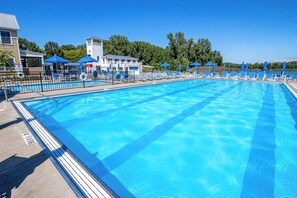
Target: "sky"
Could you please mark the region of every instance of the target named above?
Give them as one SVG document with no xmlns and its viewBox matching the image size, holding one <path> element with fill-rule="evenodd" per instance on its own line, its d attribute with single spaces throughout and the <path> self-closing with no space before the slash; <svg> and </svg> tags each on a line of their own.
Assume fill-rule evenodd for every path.
<svg viewBox="0 0 297 198">
<path fill-rule="evenodd" d="M 4 13 L 16 15 L 20 27 L 19 36 L 36 43 L 43 49 L 46 42 L 53 41 L 60 45 L 69 44 L 77 45 L 85 43 L 85 38 L 92 36 L 108 39 L 112 35 L 120 35 L 128 37 L 129 41 L 144 41 L 165 48 L 168 44 L 167 33 L 183 32 L 188 40 L 192 38 L 196 41 L 201 38 L 208 38 L 212 45 L 212 49 L 220 51 L 225 62 L 241 63 L 246 62 L 251 63 L 269 61 L 268 62 L 297 60 L 297 0 L 185 0 L 151 0 L 147 1 L 137 0 L 32 0 L 1 0 L 0 13 Z"/>
</svg>

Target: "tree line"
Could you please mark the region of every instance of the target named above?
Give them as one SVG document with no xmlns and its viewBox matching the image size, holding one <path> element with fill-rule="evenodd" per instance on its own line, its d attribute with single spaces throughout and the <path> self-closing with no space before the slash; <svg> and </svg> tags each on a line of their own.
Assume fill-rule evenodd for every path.
<svg viewBox="0 0 297 198">
<path fill-rule="evenodd" d="M 104 55 L 109 54 L 128 56 L 138 58 L 143 65 L 150 65 L 157 69 L 160 69 L 160 65 L 165 62 L 167 62 L 171 65 L 168 69 L 177 69 L 181 63 L 183 66 L 183 70 L 185 70 L 186 65 L 196 61 L 202 64 L 202 65 L 210 61 L 217 63 L 219 67 L 222 66 L 236 69 L 240 69 L 241 64 L 230 63 L 228 62 L 223 63 L 223 58 L 220 51 L 212 49 L 211 42 L 207 39 L 199 39 L 196 41 L 192 38 L 187 39 L 183 32 L 171 33 L 167 34 L 168 44 L 165 48 L 141 41 L 129 41 L 128 37 L 120 35 L 111 35 L 108 40 L 103 40 L 104 50 Z M 35 43 L 24 38 L 19 38 L 19 43 L 20 49 L 27 49 L 31 51 L 44 53 L 46 58 L 55 55 L 57 55 L 65 58 L 72 62 L 74 62 L 87 55 L 86 48 L 86 44 L 83 44 L 75 46 L 70 44 L 59 46 L 55 41 L 50 41 L 45 44 L 43 49 L 41 48 Z M 282 63 L 280 62 L 268 63 L 268 69 L 281 69 Z M 249 69 L 261 70 L 264 63 L 254 63 L 249 65 Z M 297 69 L 297 61 L 291 61 L 287 63 L 287 69 Z"/>
<path fill-rule="evenodd" d="M 223 58 L 218 50 L 212 50 L 211 42 L 207 39 L 198 39 L 196 43 L 193 38 L 187 39 L 182 31 L 174 34 L 172 33 L 167 34 L 168 44 L 169 45 L 164 48 L 151 44 L 147 42 L 139 41 L 130 42 L 127 36 L 115 35 L 110 36 L 108 40 L 103 40 L 104 50 L 104 55 L 109 54 L 128 56 L 138 58 L 143 65 L 148 65 L 153 66 L 158 69 L 162 63 L 167 62 L 171 64 L 171 69 L 176 69 L 181 64 L 185 67 L 186 65 L 196 61 L 204 64 L 209 61 L 212 61 L 222 66 Z M 51 41 L 47 42 L 42 49 L 35 43 L 24 38 L 19 38 L 19 43 L 20 49 L 44 53 L 46 58 L 55 55 L 57 55 L 65 58 L 72 62 L 74 62 L 86 55 L 86 45 L 84 44 L 75 46 L 70 44 L 59 46 L 58 43 Z"/>
</svg>

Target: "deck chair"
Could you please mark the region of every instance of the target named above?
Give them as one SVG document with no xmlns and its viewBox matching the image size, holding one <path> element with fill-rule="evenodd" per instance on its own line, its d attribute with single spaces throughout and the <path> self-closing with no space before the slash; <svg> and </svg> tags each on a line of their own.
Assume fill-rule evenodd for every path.
<svg viewBox="0 0 297 198">
<path fill-rule="evenodd" d="M 259 72 L 257 75 L 257 80 L 264 80 L 264 77 L 265 73 L 263 72 Z"/>
<path fill-rule="evenodd" d="M 223 71 L 222 74 L 222 78 L 225 78 L 225 80 L 228 76 L 228 72 L 227 71 Z"/>
<path fill-rule="evenodd" d="M 252 71 L 251 72 L 250 71 L 247 79 L 252 80 L 256 80 L 257 78 L 256 77 L 256 73 Z"/>
<path fill-rule="evenodd" d="M 244 79 L 245 81 L 248 77 L 246 73 L 247 72 L 241 71 L 239 75 L 239 79 Z"/>
<path fill-rule="evenodd" d="M 229 75 L 229 78 L 233 79 L 237 79 L 238 77 L 237 73 L 233 71 L 231 71 Z"/>
<path fill-rule="evenodd" d="M 273 80 L 273 74 L 269 73 L 268 73 L 264 76 L 263 80 L 271 80 L 269 81 Z"/>
</svg>

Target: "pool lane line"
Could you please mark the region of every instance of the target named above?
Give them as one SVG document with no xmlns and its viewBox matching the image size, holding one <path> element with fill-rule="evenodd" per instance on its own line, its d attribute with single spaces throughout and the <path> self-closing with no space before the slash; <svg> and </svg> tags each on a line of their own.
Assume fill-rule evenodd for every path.
<svg viewBox="0 0 297 198">
<path fill-rule="evenodd" d="M 250 152 L 244 175 L 242 188 L 240 197 L 244 198 L 253 197 L 274 197 L 274 188 L 275 166 L 276 159 L 275 158 L 275 149 L 276 147 L 274 130 L 276 126 L 275 117 L 275 110 L 274 105 L 275 105 L 272 85 L 268 84 L 266 89 L 265 94 L 262 99 L 263 100 L 262 104 L 254 130 L 251 142 Z M 267 112 L 269 112 L 269 117 L 267 113 Z"/>
<path fill-rule="evenodd" d="M 73 126 L 77 124 L 82 124 L 82 123 L 90 120 L 90 117 L 96 118 L 109 115 L 118 111 L 129 108 L 149 102 L 160 99 L 164 97 L 169 96 L 182 92 L 190 90 L 209 85 L 212 85 L 216 83 L 212 82 L 207 82 L 209 83 L 205 83 L 190 87 L 163 94 L 157 96 L 153 96 L 139 101 L 130 103 L 130 104 L 119 107 L 113 109 L 107 110 L 92 114 L 88 115 L 88 117 L 82 118 L 71 119 L 61 123 L 60 124 L 64 126 L 70 125 Z"/>
<path fill-rule="evenodd" d="M 121 148 L 117 151 L 101 160 L 103 164 L 107 165 L 110 172 L 124 163 L 136 154 L 152 143 L 156 140 L 161 137 L 175 126 L 187 118 L 191 116 L 197 112 L 205 107 L 213 101 L 237 87 L 237 86 L 243 82 L 239 82 L 234 85 L 228 87 L 218 92 L 213 95 L 206 98 L 204 100 L 193 105 L 179 114 L 173 117 L 159 125 L 156 126 L 150 131 L 128 144 Z"/>
</svg>

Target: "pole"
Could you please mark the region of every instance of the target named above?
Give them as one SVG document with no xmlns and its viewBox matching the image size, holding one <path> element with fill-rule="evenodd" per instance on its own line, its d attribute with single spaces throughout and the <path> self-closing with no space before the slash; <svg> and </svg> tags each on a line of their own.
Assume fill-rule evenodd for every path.
<svg viewBox="0 0 297 198">
<path fill-rule="evenodd" d="M 43 87 L 42 77 L 41 72 L 39 74 L 41 87 L 41 91 L 44 92 Z"/>
<path fill-rule="evenodd" d="M 5 99 L 7 103 L 8 101 L 7 93 L 6 86 L 6 80 L 4 78 L 4 89 Z"/>
<path fill-rule="evenodd" d="M 112 81 L 112 85 L 114 85 L 114 73 L 113 75 L 114 71 L 112 70 L 111 72 L 112 76 L 111 74 Z"/>
</svg>

